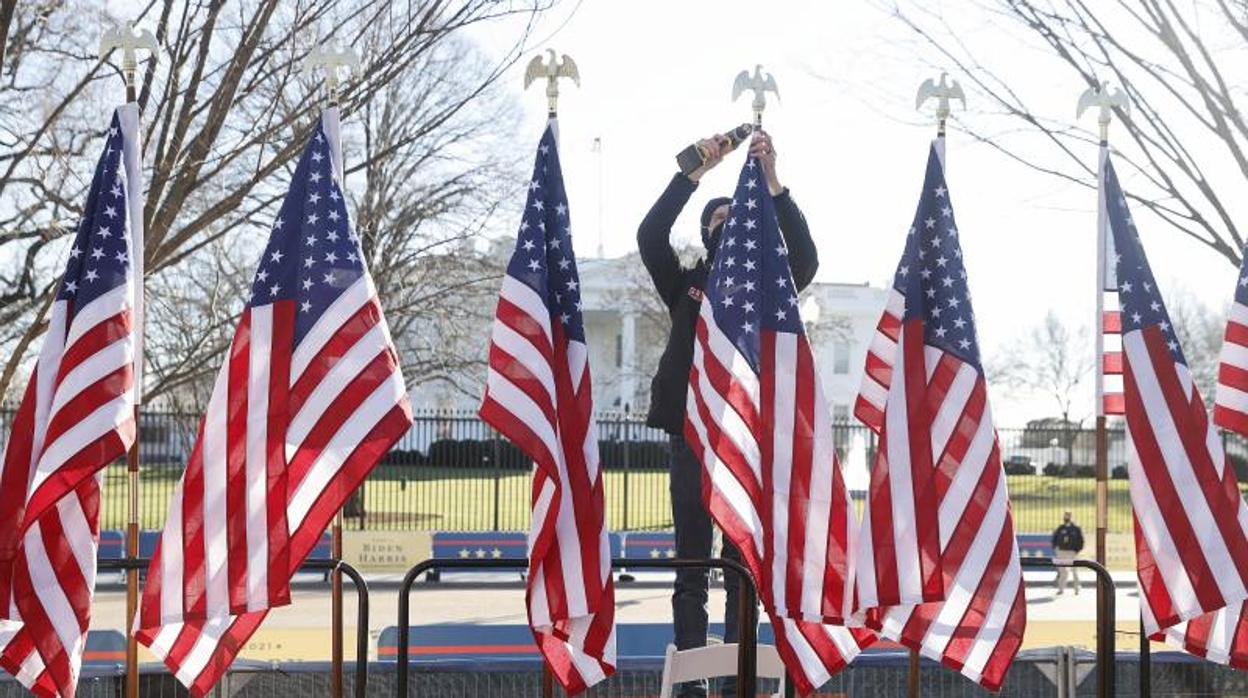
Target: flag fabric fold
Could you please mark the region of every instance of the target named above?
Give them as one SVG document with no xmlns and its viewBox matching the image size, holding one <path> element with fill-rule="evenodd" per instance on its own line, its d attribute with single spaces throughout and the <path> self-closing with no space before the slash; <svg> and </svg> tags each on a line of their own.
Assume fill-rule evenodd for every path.
<svg viewBox="0 0 1248 698">
<path fill-rule="evenodd" d="M 873 469 L 859 542 L 857 575 L 858 611 L 881 634 L 957 670 L 990 690 L 998 690 L 1020 645 L 1026 622 L 1023 580 L 998 441 L 989 406 L 965 266 L 944 169 L 944 141 L 938 138 L 931 146 L 920 200 L 882 317 L 868 351 L 863 383 L 854 414 L 879 435 L 880 443 Z"/>
<path fill-rule="evenodd" d="M 0 484 L 0 665 L 38 696 L 74 696 L 89 624 L 96 571 L 102 474 L 107 465 L 123 457 L 135 440 L 136 364 L 138 353 L 137 299 L 141 285 L 133 260 L 141 257 L 141 220 L 131 217 L 141 209 L 142 186 L 138 178 L 139 144 L 137 105 L 126 104 L 115 111 L 52 307 L 43 347 L 15 418 L 3 457 Z"/>
<path fill-rule="evenodd" d="M 596 425 L 593 415 L 590 367 L 581 305 L 580 282 L 572 243 L 569 213 L 557 146 L 557 124 L 552 118 L 541 138 L 515 247 L 504 277 L 490 339 L 487 384 L 479 415 L 534 460 L 526 601 L 530 627 L 548 666 L 567 694 L 577 694 L 613 674 L 616 659 L 613 587 Z"/>
<path fill-rule="evenodd" d="M 1102 225 L 1104 276 L 1117 297 L 1121 344 L 1122 412 L 1126 420 L 1129 483 L 1133 512 L 1141 611 L 1146 633 L 1213 661 L 1248 667 L 1248 627 L 1241 615 L 1248 593 L 1248 511 L 1218 435 L 1191 374 L 1127 205 L 1107 148 L 1101 150 Z M 1233 429 L 1235 421 L 1224 410 L 1219 415 Z"/>
<path fill-rule="evenodd" d="M 337 109 L 325 111 L 301 156 L 253 280 L 249 298 L 219 372 L 187 468 L 171 499 L 168 517 L 150 566 L 134 628 L 136 637 L 164 662 L 193 695 L 205 695 L 215 684 L 271 608 L 290 603 L 289 581 L 341 506 L 390 447 L 406 432 L 412 420 L 397 356 L 356 232 L 351 227 L 342 188 Z"/>
<path fill-rule="evenodd" d="M 713 519 L 741 551 L 775 632 L 777 648 L 799 690 L 805 695 L 816 689 L 875 639 L 869 629 L 845 627 L 853 608 L 854 548 L 858 526 L 835 452 L 830 417 L 799 312 L 797 293 L 773 204 L 757 159 L 749 158 L 741 171 L 720 242 L 711 264 L 697 324 L 686 411 L 685 439 L 703 465 L 703 497 Z"/>
</svg>

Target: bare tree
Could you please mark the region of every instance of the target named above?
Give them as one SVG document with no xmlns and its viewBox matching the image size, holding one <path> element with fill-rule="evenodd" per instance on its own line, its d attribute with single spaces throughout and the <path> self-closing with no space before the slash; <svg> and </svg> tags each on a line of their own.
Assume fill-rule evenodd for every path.
<svg viewBox="0 0 1248 698">
<path fill-rule="evenodd" d="M 1202 302 L 1196 295 L 1182 287 L 1165 295 L 1165 306 L 1175 331 L 1175 336 L 1181 347 L 1189 369 L 1207 407 L 1211 409 L 1217 384 L 1218 365 L 1225 327 L 1225 313 L 1215 309 Z"/>
<path fill-rule="evenodd" d="M 994 381 L 1009 387 L 1043 395 L 1051 400 L 1065 423 L 1083 423 L 1084 415 L 1072 420 L 1072 406 L 1078 401 L 1095 365 L 1094 358 L 1088 348 L 1091 344 L 1087 326 L 1070 329 L 1055 312 L 1049 311 L 1043 322 L 1031 329 L 1026 338 L 1004 353 L 1005 359 L 998 359 L 993 368 Z"/>
<path fill-rule="evenodd" d="M 975 33 L 997 37 L 1003 34 L 1029 48 L 1038 47 L 1070 70 L 1071 78 L 1089 86 L 1108 79 L 1126 91 L 1132 104 L 1131 114 L 1116 113 L 1115 144 L 1124 148 L 1132 182 L 1127 196 L 1183 234 L 1238 266 L 1245 239 L 1233 212 L 1248 177 L 1248 120 L 1244 115 L 1244 93 L 1227 57 L 1248 47 L 1248 3 L 1238 0 L 1178 3 L 1160 0 L 966 0 L 959 11 L 952 2 L 938 4 L 904 0 L 881 0 L 880 5 L 911 29 L 942 67 L 949 68 L 990 107 L 961 121 L 970 133 L 1026 166 L 1094 188 L 1096 135 L 1052 113 L 1073 113 L 1066 105 L 1035 107 L 1016 87 L 1024 76 L 1007 74 L 992 65 L 991 49 L 976 48 L 971 28 L 949 17 L 975 17 Z"/>
<path fill-rule="evenodd" d="M 156 333 L 147 388 L 149 396 L 178 389 L 200 379 L 223 345 L 239 303 L 239 279 L 245 279 L 281 197 L 293 159 L 315 123 L 317 83 L 301 72 L 308 50 L 330 38 L 363 48 L 363 69 L 340 89 L 345 118 L 393 98 L 400 84 L 416 114 L 385 148 L 347 157 L 348 183 L 357 172 L 388 176 L 405 167 L 409 182 L 419 165 L 427 183 L 467 170 L 434 166 L 461 145 L 443 135 L 489 91 L 524 47 L 526 29 L 509 51 L 489 64 L 478 60 L 457 73 L 452 64 L 466 55 L 460 38 L 467 27 L 517 13 L 533 16 L 554 0 L 295 0 L 216 0 L 198 3 L 150 0 L 137 18 L 139 25 L 154 30 L 161 60 L 143 65 L 138 99 L 145 131 L 143 147 L 148 187 L 145 209 L 146 263 L 151 285 L 152 325 L 163 319 L 173 325 Z M 117 65 L 93 56 L 97 27 L 115 21 L 88 0 L 50 0 L 18 7 L 12 18 L 0 79 L 0 248 L 0 338 L 5 358 L 0 371 L 0 394 L 4 394 L 42 330 L 68 235 L 73 231 L 110 106 L 120 100 Z M 467 199 L 427 188 L 428 205 L 452 225 L 447 209 Z M 434 155 L 386 171 L 384 163 L 413 151 Z M 375 262 L 395 251 L 388 246 L 384 255 L 369 251 Z M 375 233 L 365 245 L 388 243 Z M 226 256 L 205 262 L 204 255 Z"/>
</svg>

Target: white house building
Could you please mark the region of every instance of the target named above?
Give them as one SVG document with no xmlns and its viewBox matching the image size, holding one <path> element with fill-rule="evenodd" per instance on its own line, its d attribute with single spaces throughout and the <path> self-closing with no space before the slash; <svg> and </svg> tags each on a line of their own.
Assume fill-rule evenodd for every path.
<svg viewBox="0 0 1248 698">
<path fill-rule="evenodd" d="M 586 337 L 588 343 L 595 407 L 600 411 L 644 413 L 648 406 L 650 379 L 665 344 L 669 323 L 666 310 L 656 295 L 637 253 L 615 258 L 578 259 Z M 867 349 L 885 302 L 885 290 L 862 283 L 815 282 L 801 294 L 801 308 L 833 419 L 848 421 L 859 386 Z M 472 397 L 434 383 L 410 386 L 414 408 L 474 408 L 478 405 Z M 482 357 L 486 350 L 489 328 L 487 322 L 480 331 Z"/>
</svg>

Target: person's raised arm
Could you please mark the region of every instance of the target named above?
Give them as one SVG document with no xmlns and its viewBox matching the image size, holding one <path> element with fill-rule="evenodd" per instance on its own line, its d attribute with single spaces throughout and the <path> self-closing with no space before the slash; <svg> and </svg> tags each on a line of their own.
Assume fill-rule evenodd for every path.
<svg viewBox="0 0 1248 698">
<path fill-rule="evenodd" d="M 805 218 L 788 189 L 781 184 L 778 178 L 776 166 L 776 155 L 771 138 L 766 132 L 758 131 L 753 137 L 750 148 L 750 155 L 757 158 L 761 164 L 774 205 L 781 232 L 788 250 L 789 262 L 797 289 L 801 291 L 813 280 L 818 268 L 818 254 Z"/>
<path fill-rule="evenodd" d="M 665 190 L 646 215 L 639 227 L 637 237 L 640 256 L 661 298 L 668 307 L 672 306 L 681 290 L 679 286 L 681 266 L 670 240 L 672 226 L 694 191 L 701 176 L 717 164 L 728 149 L 726 145 L 727 139 L 721 135 L 717 135 L 698 142 L 709 156 L 707 162 L 688 176 L 680 173 L 675 174 Z"/>
</svg>

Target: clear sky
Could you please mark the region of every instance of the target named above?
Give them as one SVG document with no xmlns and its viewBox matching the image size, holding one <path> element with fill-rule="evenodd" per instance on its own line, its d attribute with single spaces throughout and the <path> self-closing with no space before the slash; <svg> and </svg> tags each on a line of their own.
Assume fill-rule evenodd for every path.
<svg viewBox="0 0 1248 698">
<path fill-rule="evenodd" d="M 939 60 L 900 23 L 865 0 L 753 2 L 733 0 L 568 1 L 539 23 L 530 55 L 547 47 L 572 55 L 581 70 L 582 88 L 564 84 L 560 104 L 563 166 L 568 187 L 578 255 L 595 255 L 600 235 L 606 256 L 632 251 L 637 224 L 675 170 L 674 154 L 694 139 L 751 119 L 748 96 L 731 103 L 731 83 L 738 72 L 759 63 L 776 77 L 782 100 L 769 102 L 764 123 L 775 139 L 781 178 L 804 209 L 820 251 L 819 280 L 885 284 L 895 269 L 917 199 L 935 119 L 914 109 L 914 95 L 921 81 L 938 74 Z M 1034 172 L 960 133 L 952 123 L 947 148 L 948 181 L 958 221 L 985 356 L 1000 350 L 1054 309 L 1070 323 L 1091 324 L 1095 311 L 1095 192 Z M 1040 51 L 1030 50 L 957 2 L 946 4 L 973 33 L 963 37 L 1019 80 L 1011 86 L 1028 95 L 1035 108 L 1070 119 L 1083 86 L 1074 74 Z M 1164 229 L 1162 222 L 1136 211 L 1157 278 L 1168 293 L 1184 288 L 1219 309 L 1230 299 L 1236 271 L 1221 257 Z M 708 176 L 677 225 L 677 236 L 694 241 L 703 200 L 729 191 L 744 157 L 740 151 Z M 545 99 L 539 86 L 520 94 L 525 58 L 506 79 L 526 106 L 526 133 L 535 142 L 545 121 Z M 1055 413 L 1050 404 L 1021 401 L 996 391 L 992 399 L 1001 426 Z M 518 25 L 495 25 L 474 34 L 485 47 L 508 45 Z M 602 156 L 591 150 L 594 138 L 602 139 Z M 1088 147 L 1087 162 L 1095 163 L 1096 149 Z M 1095 128 L 1095 115 L 1087 114 L 1087 128 Z"/>
</svg>

